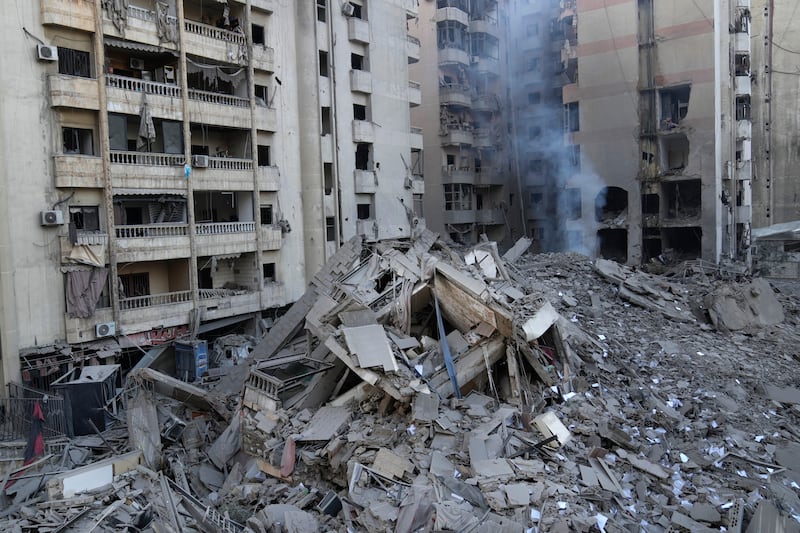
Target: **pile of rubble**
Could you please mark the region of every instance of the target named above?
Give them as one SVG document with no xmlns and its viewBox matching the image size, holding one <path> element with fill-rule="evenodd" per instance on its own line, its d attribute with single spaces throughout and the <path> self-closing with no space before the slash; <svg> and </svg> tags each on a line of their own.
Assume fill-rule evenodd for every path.
<svg viewBox="0 0 800 533">
<path fill-rule="evenodd" d="M 797 385 L 798 291 L 786 284 L 777 295 L 764 279 L 735 284 L 686 268 L 654 276 L 606 261 L 570 254 L 527 255 L 525 238 L 502 256 L 490 241 L 468 250 L 455 250 L 427 231 L 413 242 L 366 244 L 356 238 L 345 244 L 314 279 L 308 290 L 254 347 L 250 365 L 238 365 L 212 381 L 194 386 L 147 367 L 127 375 L 124 420 L 95 436 L 91 448 L 74 439 L 29 466 L 8 469 L 1 491 L 8 504 L 0 516 L 10 531 L 280 531 L 556 531 L 800 531 L 800 433 L 796 430 L 800 401 Z M 127 444 L 119 441 L 119 430 L 128 432 Z"/>
</svg>

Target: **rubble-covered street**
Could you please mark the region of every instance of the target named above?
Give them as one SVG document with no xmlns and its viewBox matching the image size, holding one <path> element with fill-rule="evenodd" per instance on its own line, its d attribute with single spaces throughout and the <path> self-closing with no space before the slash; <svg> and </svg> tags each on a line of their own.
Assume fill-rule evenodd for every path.
<svg viewBox="0 0 800 533">
<path fill-rule="evenodd" d="M 66 419 L 90 426 L 71 438 L 47 431 L 52 412 L 45 398 L 29 403 L 29 439 L 0 442 L 0 522 L 5 532 L 112 531 L 195 532 L 419 531 L 498 532 L 650 532 L 685 531 L 800 532 L 800 383 L 798 379 L 800 288 L 795 284 L 746 278 L 694 262 L 636 270 L 609 261 L 572 254 L 531 254 L 524 238 L 502 256 L 492 242 L 456 249 L 426 230 L 416 241 L 367 244 L 356 238 L 346 243 L 316 276 L 304 297 L 289 308 L 264 336 L 233 355 L 237 364 L 212 368 L 192 384 L 143 363 L 114 385 L 100 367 L 85 367 L 74 379 L 108 384 L 113 402 L 102 406 L 100 426 L 91 415 L 78 413 L 82 398 L 74 398 Z M 0 424 L 11 423 L 12 413 L 2 412 Z"/>
</svg>

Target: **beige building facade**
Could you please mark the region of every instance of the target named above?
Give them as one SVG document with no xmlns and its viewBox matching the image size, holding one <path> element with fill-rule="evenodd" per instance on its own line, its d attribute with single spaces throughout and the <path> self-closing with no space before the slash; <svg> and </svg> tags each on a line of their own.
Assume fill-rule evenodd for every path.
<svg viewBox="0 0 800 533">
<path fill-rule="evenodd" d="M 210 335 L 239 324 L 248 333 L 304 293 L 307 281 L 345 239 L 360 233 L 368 239 L 406 238 L 425 223 L 413 210 L 423 191 L 421 177 L 412 170 L 412 146 L 421 147 L 420 133 L 410 128 L 409 107 L 420 103 L 419 87 L 409 83 L 408 65 L 419 53 L 419 44 L 408 38 L 408 22 L 417 16 L 415 0 L 282 2 L 267 0 L 215 2 L 196 0 L 105 2 L 98 0 L 13 0 L 12 16 L 2 18 L 3 83 L 0 87 L 0 350 L 3 383 L 21 380 L 42 387 L 82 360 L 115 358 L 194 333 Z"/>
</svg>

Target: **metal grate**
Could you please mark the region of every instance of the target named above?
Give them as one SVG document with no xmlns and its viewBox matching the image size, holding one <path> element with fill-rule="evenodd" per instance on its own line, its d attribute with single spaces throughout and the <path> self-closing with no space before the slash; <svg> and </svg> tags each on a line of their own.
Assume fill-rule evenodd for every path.
<svg viewBox="0 0 800 533">
<path fill-rule="evenodd" d="M 66 418 L 63 398 L 49 394 L 17 384 L 11 383 L 9 387 L 9 397 L 0 397 L 0 441 L 7 441 L 27 439 L 31 428 L 33 410 L 37 400 L 44 416 L 42 431 L 45 440 L 63 438 L 66 433 Z"/>
</svg>

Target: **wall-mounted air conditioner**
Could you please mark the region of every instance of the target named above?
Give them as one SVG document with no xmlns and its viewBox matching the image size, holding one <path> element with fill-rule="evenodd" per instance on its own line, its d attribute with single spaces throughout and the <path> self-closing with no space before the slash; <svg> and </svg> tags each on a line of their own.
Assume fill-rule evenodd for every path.
<svg viewBox="0 0 800 533">
<path fill-rule="evenodd" d="M 99 323 L 95 325 L 95 333 L 96 337 L 107 337 L 116 335 L 116 326 L 115 322 L 107 322 L 105 323 Z"/>
<path fill-rule="evenodd" d="M 354 5 L 352 3 L 348 2 L 344 2 L 342 6 L 342 14 L 347 17 L 351 17 L 354 15 L 355 9 Z"/>
<path fill-rule="evenodd" d="M 58 61 L 58 51 L 56 46 L 40 44 L 37 47 L 37 55 L 39 60 L 46 61 Z"/>
<path fill-rule="evenodd" d="M 64 221 L 63 212 L 59 210 L 47 210 L 41 212 L 41 226 L 52 226 L 63 225 Z"/>
<path fill-rule="evenodd" d="M 205 168 L 209 166 L 209 155 L 201 155 L 197 154 L 192 156 L 192 166 L 199 168 Z"/>
<path fill-rule="evenodd" d="M 129 64 L 131 69 L 138 70 L 144 70 L 145 68 L 145 62 L 143 59 L 137 58 L 133 58 L 133 56 L 130 60 Z"/>
<path fill-rule="evenodd" d="M 176 84 L 175 67 L 171 66 L 166 66 L 155 69 L 155 73 L 156 81 L 162 83 L 172 84 Z"/>
</svg>

